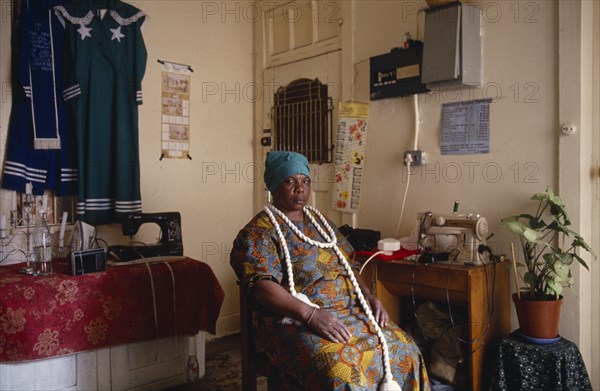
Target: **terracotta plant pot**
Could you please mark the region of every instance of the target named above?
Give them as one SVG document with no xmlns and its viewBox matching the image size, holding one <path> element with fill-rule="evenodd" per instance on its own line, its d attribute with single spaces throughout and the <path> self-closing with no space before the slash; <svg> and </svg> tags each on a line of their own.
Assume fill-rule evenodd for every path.
<svg viewBox="0 0 600 391">
<path fill-rule="evenodd" d="M 516 310 L 521 333 L 530 337 L 544 339 L 550 339 L 558 336 L 558 327 L 560 316 L 560 308 L 563 300 L 562 296 L 557 300 L 544 301 L 532 300 L 527 300 L 522 297 L 520 300 L 515 292 L 512 297 Z"/>
</svg>

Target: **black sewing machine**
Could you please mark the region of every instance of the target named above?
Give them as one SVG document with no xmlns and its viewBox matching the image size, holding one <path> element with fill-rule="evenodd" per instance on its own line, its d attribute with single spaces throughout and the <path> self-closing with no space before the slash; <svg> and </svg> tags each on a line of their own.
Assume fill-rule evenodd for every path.
<svg viewBox="0 0 600 391">
<path fill-rule="evenodd" d="M 183 256 L 183 248 L 181 230 L 181 216 L 179 212 L 161 212 L 159 213 L 130 213 L 125 216 L 122 221 L 122 230 L 123 234 L 131 237 L 137 233 L 141 225 L 145 223 L 156 223 L 161 228 L 161 235 L 159 244 L 149 245 L 139 245 L 131 246 L 119 245 L 109 246 L 108 251 L 116 260 L 124 262 L 144 258 L 162 256 Z"/>
</svg>

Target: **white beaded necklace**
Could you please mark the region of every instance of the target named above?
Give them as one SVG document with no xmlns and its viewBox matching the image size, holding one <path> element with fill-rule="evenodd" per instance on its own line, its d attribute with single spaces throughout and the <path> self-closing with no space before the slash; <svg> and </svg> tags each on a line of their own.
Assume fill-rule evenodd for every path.
<svg viewBox="0 0 600 391">
<path fill-rule="evenodd" d="M 287 216 L 273 205 L 268 203 L 264 208 L 274 227 L 279 241 L 284 253 L 290 293 L 295 297 L 313 306 L 318 307 L 309 300 L 304 294 L 296 292 L 293 275 L 293 271 L 288 246 L 279 224 L 273 214 L 274 211 L 301 240 L 320 248 L 329 248 L 333 250 L 348 274 L 361 305 L 371 323 L 374 327 L 376 331 L 383 348 L 383 355 L 385 378 L 380 387 L 380 391 L 389 390 L 401 390 L 400 386 L 393 378 L 390 365 L 388 345 L 384 334 L 374 317 L 370 307 L 367 303 L 349 264 L 346 258 L 337 245 L 337 239 L 333 230 L 324 217 L 317 209 L 306 205 L 303 209 L 304 213 L 326 241 L 327 242 L 319 242 L 308 237 L 301 231 L 297 227 Z M 327 233 L 317 222 L 310 212 L 315 213 L 327 231 Z"/>
</svg>

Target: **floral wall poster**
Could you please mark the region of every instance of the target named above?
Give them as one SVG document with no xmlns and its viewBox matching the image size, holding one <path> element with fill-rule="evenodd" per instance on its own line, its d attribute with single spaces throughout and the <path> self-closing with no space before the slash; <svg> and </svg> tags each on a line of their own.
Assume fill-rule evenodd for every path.
<svg viewBox="0 0 600 391">
<path fill-rule="evenodd" d="M 367 135 L 368 104 L 360 103 L 340 103 L 335 159 L 335 180 L 333 196 L 333 208 L 347 213 L 357 213 L 359 209 L 365 159 Z"/>
<path fill-rule="evenodd" d="M 161 116 L 162 120 L 161 153 L 161 158 L 190 158 L 189 152 L 190 148 L 190 120 L 189 116 L 190 106 L 190 75 L 192 71 L 189 66 L 172 63 L 165 61 L 160 61 L 163 65 L 162 76 Z"/>
</svg>

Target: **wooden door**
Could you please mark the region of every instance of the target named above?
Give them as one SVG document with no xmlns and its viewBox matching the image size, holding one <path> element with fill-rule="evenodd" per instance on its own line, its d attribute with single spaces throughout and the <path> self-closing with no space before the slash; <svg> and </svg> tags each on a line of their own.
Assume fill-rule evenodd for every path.
<svg viewBox="0 0 600 391">
<path fill-rule="evenodd" d="M 274 103 L 274 95 L 280 87 L 284 87 L 294 80 L 303 79 L 317 79 L 327 86 L 329 96 L 333 105 L 333 127 L 337 125 L 337 104 L 341 95 L 340 90 L 341 49 L 340 38 L 340 6 L 338 1 L 295 1 L 275 5 L 271 2 L 262 1 L 257 3 L 263 15 L 256 27 L 255 40 L 257 67 L 255 75 L 261 86 L 262 94 L 256 102 L 255 115 L 257 119 L 255 126 L 255 158 L 260 174 L 255 183 L 255 209 L 259 211 L 269 199 L 269 195 L 265 188 L 262 178 L 266 153 L 272 149 L 272 145 L 267 145 L 272 134 L 271 110 Z M 313 183 L 311 197 L 311 204 L 320 210 L 338 224 L 341 222 L 341 212 L 332 209 L 332 192 L 334 176 L 334 167 L 332 163 L 320 164 L 311 163 L 311 175 Z"/>
</svg>

